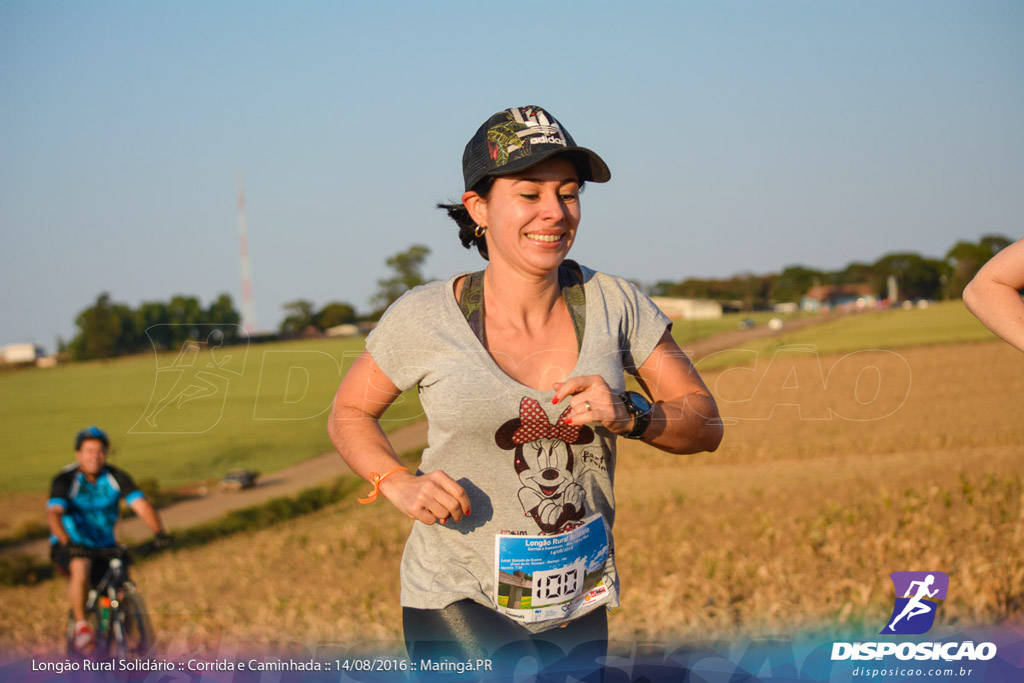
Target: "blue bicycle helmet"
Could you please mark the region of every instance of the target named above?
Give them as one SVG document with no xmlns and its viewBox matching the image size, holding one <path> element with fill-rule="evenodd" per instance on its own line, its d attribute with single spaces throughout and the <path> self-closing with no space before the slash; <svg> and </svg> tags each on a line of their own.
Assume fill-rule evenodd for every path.
<svg viewBox="0 0 1024 683">
<path fill-rule="evenodd" d="M 107 434 L 97 426 L 93 425 L 83 429 L 77 433 L 75 441 L 75 451 L 80 450 L 82 443 L 87 440 L 94 439 L 100 440 L 106 450 L 109 446 L 109 439 Z"/>
</svg>

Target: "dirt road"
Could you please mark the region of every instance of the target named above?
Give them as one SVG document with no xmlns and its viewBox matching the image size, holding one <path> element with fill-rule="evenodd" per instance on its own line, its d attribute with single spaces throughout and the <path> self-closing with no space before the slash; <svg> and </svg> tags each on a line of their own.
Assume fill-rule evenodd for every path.
<svg viewBox="0 0 1024 683">
<path fill-rule="evenodd" d="M 169 531 L 187 528 L 216 518 L 230 511 L 256 505 L 276 497 L 294 494 L 302 490 L 351 472 L 338 454 L 331 451 L 276 472 L 261 477 L 257 486 L 243 491 L 233 492 L 212 491 L 201 497 L 179 502 L 161 509 L 160 513 Z M 712 353 L 736 347 L 756 339 L 780 335 L 783 331 L 774 331 L 763 325 L 752 329 L 723 332 L 706 339 L 686 344 L 685 349 L 695 361 Z M 420 421 L 391 433 L 389 438 L 396 451 L 400 453 L 424 446 L 427 432 L 426 421 Z M 118 533 L 120 539 L 142 541 L 149 537 L 150 532 L 141 520 L 133 518 L 120 523 Z M 48 551 L 48 541 L 34 541 L 9 548 L 4 552 L 19 552 L 44 557 Z M 821 319 L 803 319 L 786 322 L 786 333 L 814 324 L 822 324 Z M 43 507 L 45 500 L 40 496 L 39 509 Z"/>
<path fill-rule="evenodd" d="M 241 491 L 229 492 L 214 489 L 205 495 L 175 503 L 161 509 L 160 514 L 169 531 L 184 529 L 216 518 L 230 511 L 256 505 L 276 497 L 290 495 L 318 484 L 352 472 L 336 452 L 328 452 L 273 473 L 261 477 L 255 487 Z M 422 447 L 426 442 L 427 425 L 424 420 L 390 433 L 389 438 L 398 453 Z M 139 542 L 150 538 L 151 532 L 141 519 L 133 518 L 119 522 L 117 534 L 120 541 Z M 7 548 L 2 552 L 17 552 L 39 557 L 48 557 L 48 540 L 38 540 Z M 44 498 L 40 497 L 38 509 L 43 510 Z"/>
</svg>

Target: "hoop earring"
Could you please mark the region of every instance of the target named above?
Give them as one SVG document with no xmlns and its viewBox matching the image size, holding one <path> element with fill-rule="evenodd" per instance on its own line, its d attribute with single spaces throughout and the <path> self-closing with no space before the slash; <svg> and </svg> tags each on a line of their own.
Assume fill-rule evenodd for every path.
<svg viewBox="0 0 1024 683">
<path fill-rule="evenodd" d="M 483 238 L 486 231 L 486 226 L 482 226 L 478 225 L 475 230 L 474 233 L 477 238 Z"/>
</svg>

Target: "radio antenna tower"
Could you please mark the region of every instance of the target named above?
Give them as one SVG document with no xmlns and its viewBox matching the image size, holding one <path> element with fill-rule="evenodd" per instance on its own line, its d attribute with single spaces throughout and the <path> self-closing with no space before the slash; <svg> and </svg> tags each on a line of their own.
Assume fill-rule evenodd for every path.
<svg viewBox="0 0 1024 683">
<path fill-rule="evenodd" d="M 238 225 L 241 275 L 242 283 L 242 324 L 247 333 L 251 335 L 256 330 L 256 319 L 255 308 L 252 295 L 251 272 L 251 264 L 249 252 L 246 222 L 246 205 L 242 175 L 239 171 L 238 176 L 237 203 L 238 209 Z"/>
</svg>

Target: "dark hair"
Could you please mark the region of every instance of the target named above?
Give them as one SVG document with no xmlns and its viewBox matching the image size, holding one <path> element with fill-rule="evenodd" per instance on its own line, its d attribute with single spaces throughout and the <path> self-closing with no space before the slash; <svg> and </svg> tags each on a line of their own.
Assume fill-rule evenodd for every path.
<svg viewBox="0 0 1024 683">
<path fill-rule="evenodd" d="M 445 210 L 450 218 L 459 226 L 459 237 L 465 249 L 469 249 L 475 246 L 480 254 L 485 260 L 489 260 L 485 236 L 477 237 L 476 233 L 477 225 L 473 220 L 463 203 L 437 203 L 436 208 Z M 471 189 L 486 201 L 493 186 L 495 177 L 487 176 Z M 585 181 L 579 180 L 579 191 L 583 192 Z M 578 177 L 583 178 L 582 173 L 578 171 Z"/>
<path fill-rule="evenodd" d="M 475 246 L 480 254 L 485 260 L 489 260 L 485 238 L 476 236 L 477 225 L 473 220 L 463 203 L 437 203 L 436 208 L 445 210 L 450 218 L 455 221 L 459 229 L 459 238 L 465 248 L 469 249 Z M 494 183 L 495 177 L 486 177 L 473 187 L 473 191 L 486 200 Z"/>
</svg>

